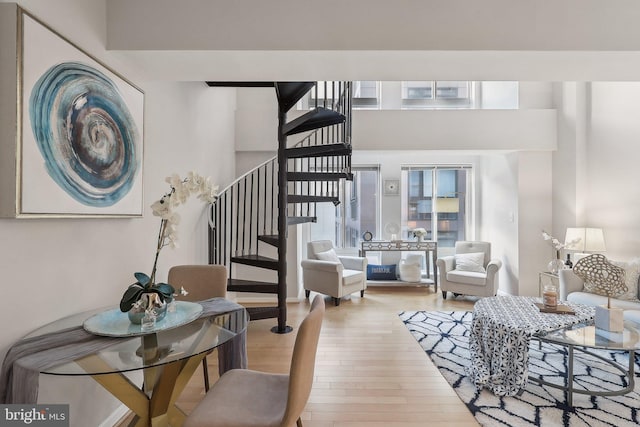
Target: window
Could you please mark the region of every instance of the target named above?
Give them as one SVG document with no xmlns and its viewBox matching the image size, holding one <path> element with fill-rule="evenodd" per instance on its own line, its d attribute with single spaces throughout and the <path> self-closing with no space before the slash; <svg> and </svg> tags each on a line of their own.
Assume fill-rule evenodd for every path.
<svg viewBox="0 0 640 427">
<path fill-rule="evenodd" d="M 375 239 L 378 235 L 379 225 L 379 194 L 380 178 L 378 165 L 369 167 L 353 167 L 352 171 L 354 176 L 353 181 L 341 181 L 340 199 L 341 203 L 336 207 L 329 203 L 320 203 L 316 206 L 317 222 L 310 225 L 311 240 L 327 239 L 333 241 L 336 247 L 351 248 L 358 248 L 362 236 L 366 231 L 370 231 Z"/>
<path fill-rule="evenodd" d="M 407 109 L 424 108 L 470 108 L 473 104 L 472 82 L 466 81 L 404 81 L 402 84 L 402 107 Z"/>
<path fill-rule="evenodd" d="M 353 107 L 357 109 L 377 109 L 380 105 L 380 82 L 374 81 L 354 81 L 352 86 L 353 90 Z"/>
<path fill-rule="evenodd" d="M 411 236 L 411 230 L 424 227 L 427 232 L 426 239 L 438 241 L 439 256 L 453 254 L 455 241 L 466 239 L 470 218 L 468 214 L 470 195 L 471 166 L 444 166 L 402 167 L 402 185 L 401 202 L 402 226 L 405 237 Z"/>
</svg>

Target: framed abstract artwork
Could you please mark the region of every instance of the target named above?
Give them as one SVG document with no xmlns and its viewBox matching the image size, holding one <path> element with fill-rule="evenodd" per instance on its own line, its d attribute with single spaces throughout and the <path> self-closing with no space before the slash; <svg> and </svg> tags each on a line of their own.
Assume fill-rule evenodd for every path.
<svg viewBox="0 0 640 427">
<path fill-rule="evenodd" d="M 18 111 L 16 115 L 17 127 L 15 158 L 16 190 L 15 217 L 66 217 L 141 216 L 143 203 L 142 169 L 143 163 L 143 143 L 144 93 L 135 86 L 19 7 L 16 38 Z"/>
</svg>

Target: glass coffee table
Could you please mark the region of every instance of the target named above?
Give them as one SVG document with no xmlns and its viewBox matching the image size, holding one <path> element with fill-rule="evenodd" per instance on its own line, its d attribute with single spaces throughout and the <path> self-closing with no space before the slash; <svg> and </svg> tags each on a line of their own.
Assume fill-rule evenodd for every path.
<svg viewBox="0 0 640 427">
<path fill-rule="evenodd" d="M 631 321 L 625 321 L 623 333 L 614 333 L 601 330 L 590 324 L 579 324 L 560 329 L 544 334 L 533 336 L 542 343 L 556 344 L 567 348 L 567 377 L 564 385 L 548 382 L 540 378 L 529 376 L 529 380 L 541 384 L 567 391 L 567 405 L 572 406 L 574 393 L 596 396 L 606 396 L 621 395 L 634 391 L 635 381 L 635 351 L 640 349 L 640 325 Z M 611 366 L 621 372 L 627 379 L 627 386 L 616 390 L 591 390 L 579 388 L 574 388 L 574 351 L 587 354 Z M 612 351 L 628 351 L 628 368 L 593 351 L 597 349 Z"/>
</svg>

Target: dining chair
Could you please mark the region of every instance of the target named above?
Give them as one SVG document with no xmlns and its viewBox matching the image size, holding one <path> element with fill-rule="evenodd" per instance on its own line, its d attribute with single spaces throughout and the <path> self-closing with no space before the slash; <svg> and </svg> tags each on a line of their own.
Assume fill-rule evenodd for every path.
<svg viewBox="0 0 640 427">
<path fill-rule="evenodd" d="M 236 369 L 225 372 L 185 420 L 184 427 L 288 427 L 293 425 L 302 426 L 301 415 L 307 402 L 312 387 L 317 346 L 325 308 L 323 295 L 316 295 L 312 302 L 310 312 L 301 323 L 296 337 L 289 374 L 268 373 L 245 369 Z"/>
<path fill-rule="evenodd" d="M 227 270 L 225 266 L 221 265 L 178 265 L 170 268 L 168 275 L 168 283 L 178 290 L 183 286 L 188 293 L 188 295 L 180 296 L 180 300 L 194 302 L 200 301 L 216 297 L 226 297 L 227 275 Z M 207 357 L 202 360 L 205 390 L 208 391 L 210 387 L 208 370 Z"/>
</svg>

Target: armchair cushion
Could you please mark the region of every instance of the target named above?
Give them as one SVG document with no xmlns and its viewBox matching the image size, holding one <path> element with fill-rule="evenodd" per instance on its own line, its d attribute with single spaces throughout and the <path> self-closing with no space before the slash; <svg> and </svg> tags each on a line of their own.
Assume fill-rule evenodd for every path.
<svg viewBox="0 0 640 427">
<path fill-rule="evenodd" d="M 486 271 L 483 265 L 484 261 L 485 254 L 481 252 L 476 252 L 474 253 L 459 253 L 455 254 L 455 270 L 469 272 L 485 273 Z"/>
<path fill-rule="evenodd" d="M 470 285 L 484 286 L 486 283 L 486 275 L 485 273 L 465 271 L 453 270 L 445 274 L 448 281 Z"/>
<path fill-rule="evenodd" d="M 326 251 L 316 253 L 316 258 L 323 261 L 340 262 L 340 260 L 337 255 L 334 249 L 333 248 Z"/>
</svg>

